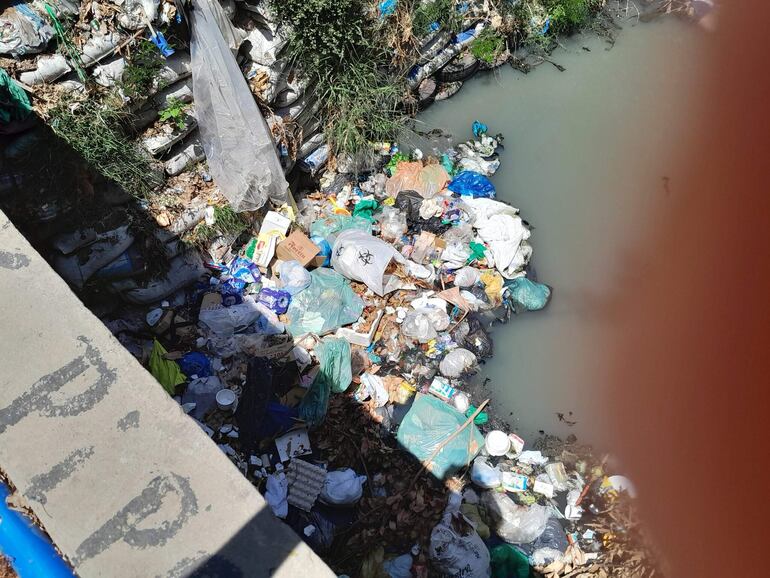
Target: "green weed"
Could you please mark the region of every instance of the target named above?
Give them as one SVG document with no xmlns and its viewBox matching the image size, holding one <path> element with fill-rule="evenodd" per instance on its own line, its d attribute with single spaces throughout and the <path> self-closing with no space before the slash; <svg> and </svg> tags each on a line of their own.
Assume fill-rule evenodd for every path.
<svg viewBox="0 0 770 578">
<path fill-rule="evenodd" d="M 462 16 L 457 10 L 457 5 L 455 0 L 434 0 L 425 4 L 420 3 L 414 11 L 412 15 L 412 25 L 413 33 L 419 37 L 428 34 L 431 30 L 432 23 L 438 23 L 441 29 L 452 32 L 456 32 L 460 31 L 462 24 Z"/>
<path fill-rule="evenodd" d="M 505 38 L 491 29 L 487 28 L 474 40 L 470 43 L 470 50 L 474 57 L 488 64 L 492 64 L 505 49 Z"/>
<path fill-rule="evenodd" d="M 148 40 L 140 39 L 134 46 L 130 55 L 127 60 L 120 85 L 125 95 L 130 98 L 145 98 L 153 88 L 155 78 L 162 67 L 162 58 L 156 47 Z"/>
<path fill-rule="evenodd" d="M 251 223 L 244 215 L 237 213 L 228 205 L 214 206 L 214 213 L 215 221 L 212 226 L 204 223 L 198 224 L 184 239 L 186 243 L 203 245 L 221 236 L 236 238 L 250 227 Z"/>
<path fill-rule="evenodd" d="M 102 102 L 93 95 L 81 102 L 64 100 L 50 111 L 50 125 L 55 134 L 71 146 L 96 172 L 113 181 L 135 197 L 143 198 L 164 181 L 162 175 L 154 169 L 148 156 L 126 136 L 127 113 L 117 105 L 117 99 L 104 98 Z"/>
<path fill-rule="evenodd" d="M 170 97 L 167 104 L 160 112 L 159 118 L 160 122 L 169 122 L 174 125 L 177 129 L 182 130 L 185 128 L 186 111 L 189 109 L 189 105 L 176 98 Z"/>
</svg>

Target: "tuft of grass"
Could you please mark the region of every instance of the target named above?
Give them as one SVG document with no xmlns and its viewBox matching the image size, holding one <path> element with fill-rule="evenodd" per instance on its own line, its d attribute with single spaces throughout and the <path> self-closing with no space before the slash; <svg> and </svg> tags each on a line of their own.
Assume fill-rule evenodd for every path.
<svg viewBox="0 0 770 578">
<path fill-rule="evenodd" d="M 134 46 L 125 66 L 120 85 L 125 95 L 130 98 L 145 98 L 153 88 L 156 75 L 162 69 L 162 58 L 156 47 L 149 41 L 141 38 Z"/>
<path fill-rule="evenodd" d="M 505 49 L 506 43 L 505 38 L 490 28 L 486 28 L 470 45 L 470 50 L 475 58 L 488 64 L 493 64 L 496 59 L 502 54 Z"/>
<path fill-rule="evenodd" d="M 215 221 L 213 225 L 208 225 L 204 222 L 197 225 L 185 238 L 185 242 L 192 244 L 196 244 L 203 245 L 221 236 L 237 238 L 239 236 L 251 226 L 251 223 L 243 214 L 237 213 L 228 205 L 220 205 L 214 207 L 214 213 Z"/>
<path fill-rule="evenodd" d="M 413 33 L 418 37 L 428 34 L 431 30 L 432 23 L 438 23 L 441 29 L 453 32 L 459 32 L 462 26 L 462 15 L 458 12 L 456 0 L 435 0 L 425 3 L 416 3 L 418 4 L 412 15 L 412 25 Z"/>
<path fill-rule="evenodd" d="M 380 41 L 378 25 L 371 15 L 370 3 L 365 0 L 272 0 L 271 6 L 279 22 L 290 27 L 289 55 L 315 87 L 316 92 L 323 105 L 321 113 L 326 120 L 325 135 L 334 156 L 343 153 L 357 157 L 369 150 L 371 141 L 390 140 L 396 136 L 404 121 L 398 106 L 405 93 L 400 75 L 388 70 L 390 56 L 385 50 L 386 43 Z"/>
<path fill-rule="evenodd" d="M 94 95 L 80 102 L 65 99 L 50 111 L 50 125 L 55 134 L 72 147 L 96 172 L 113 181 L 135 197 L 142 199 L 163 182 L 163 176 L 153 166 L 147 154 L 128 138 L 126 133 L 127 113 L 108 97 L 101 102 Z"/>
</svg>

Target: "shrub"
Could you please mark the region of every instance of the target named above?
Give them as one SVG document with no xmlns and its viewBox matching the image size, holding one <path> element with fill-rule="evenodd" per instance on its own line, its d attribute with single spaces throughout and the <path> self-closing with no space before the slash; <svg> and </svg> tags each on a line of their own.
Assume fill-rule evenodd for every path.
<svg viewBox="0 0 770 578">
<path fill-rule="evenodd" d="M 474 40 L 470 43 L 470 50 L 474 57 L 488 64 L 492 64 L 495 60 L 505 49 L 505 39 L 493 30 L 487 28 Z"/>
</svg>

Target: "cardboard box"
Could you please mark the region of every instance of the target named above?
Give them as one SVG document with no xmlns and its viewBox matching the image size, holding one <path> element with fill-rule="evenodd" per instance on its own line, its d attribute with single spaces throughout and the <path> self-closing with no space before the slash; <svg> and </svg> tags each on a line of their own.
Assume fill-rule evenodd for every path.
<svg viewBox="0 0 770 578">
<path fill-rule="evenodd" d="M 307 266 L 320 251 L 320 248 L 313 243 L 305 234 L 298 230 L 295 230 L 284 240 L 277 245 L 276 252 L 276 257 L 283 261 L 297 260 L 302 266 Z"/>
</svg>

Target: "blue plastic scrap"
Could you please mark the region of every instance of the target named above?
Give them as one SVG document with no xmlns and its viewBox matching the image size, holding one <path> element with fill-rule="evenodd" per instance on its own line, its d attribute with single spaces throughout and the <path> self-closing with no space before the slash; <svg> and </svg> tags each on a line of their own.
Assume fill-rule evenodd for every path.
<svg viewBox="0 0 770 578">
<path fill-rule="evenodd" d="M 465 196 L 471 196 L 474 198 L 495 198 L 495 187 L 487 177 L 474 171 L 462 171 L 449 183 L 448 189 L 453 192 Z"/>
<path fill-rule="evenodd" d="M 157 31 L 152 34 L 150 39 L 152 43 L 156 46 L 163 57 L 167 58 L 175 53 L 175 51 L 168 43 L 162 32 Z"/>
<path fill-rule="evenodd" d="M 0 552 L 9 558 L 12 567 L 21 578 L 74 578 L 74 574 L 66 563 L 61 558 L 48 538 L 27 518 L 22 514 L 7 507 L 6 499 L 10 494 L 9 488 L 0 481 Z"/>
<path fill-rule="evenodd" d="M 379 4 L 379 13 L 381 19 L 394 13 L 397 6 L 398 0 L 382 0 Z"/>
</svg>

